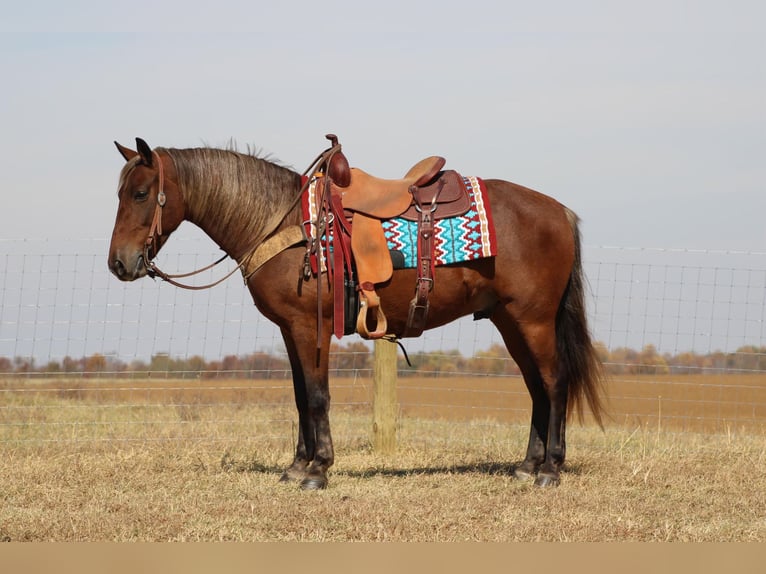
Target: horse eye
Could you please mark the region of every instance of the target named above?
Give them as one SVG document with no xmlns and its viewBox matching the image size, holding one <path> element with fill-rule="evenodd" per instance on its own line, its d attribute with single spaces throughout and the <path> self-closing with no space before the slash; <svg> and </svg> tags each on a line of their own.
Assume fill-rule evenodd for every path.
<svg viewBox="0 0 766 574">
<path fill-rule="evenodd" d="M 135 191 L 133 196 L 135 201 L 145 201 L 148 197 L 149 193 L 148 190 L 144 189 L 139 189 Z"/>
</svg>

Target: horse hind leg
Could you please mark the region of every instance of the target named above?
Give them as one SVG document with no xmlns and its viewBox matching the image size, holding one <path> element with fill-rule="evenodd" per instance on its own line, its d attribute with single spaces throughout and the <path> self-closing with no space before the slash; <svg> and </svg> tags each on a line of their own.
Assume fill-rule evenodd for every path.
<svg viewBox="0 0 766 574">
<path fill-rule="evenodd" d="M 519 366 L 532 401 L 532 413 L 528 445 L 524 460 L 513 472 L 517 478 L 527 480 L 534 479 L 537 486 L 553 486 L 559 483 L 559 473 L 565 459 L 566 450 L 565 441 L 566 403 L 567 399 L 566 384 L 558 375 L 556 351 L 555 324 L 554 320 L 519 324 L 506 309 L 498 309 L 491 318 L 500 332 L 511 355 Z"/>
<path fill-rule="evenodd" d="M 527 454 L 527 460 L 533 457 L 536 464 L 540 462 L 540 445 L 544 446 L 544 456 L 541 463 L 538 467 L 535 482 L 536 486 L 557 486 L 560 481 L 560 471 L 564 464 L 566 456 L 566 423 L 568 391 L 566 378 L 560 373 L 557 351 L 555 322 L 551 321 L 535 325 L 526 325 L 525 329 L 530 355 L 533 359 L 536 367 L 537 375 L 534 380 L 537 384 L 533 401 L 532 429 L 530 433 L 530 446 L 534 443 L 536 448 Z"/>
<path fill-rule="evenodd" d="M 513 473 L 516 478 L 522 480 L 535 480 L 539 469 L 545 461 L 548 433 L 550 402 L 544 391 L 544 385 L 536 369 L 524 369 L 524 376 L 525 384 L 532 399 L 532 413 L 529 434 L 529 438 L 525 457 L 521 464 L 515 468 Z"/>
</svg>

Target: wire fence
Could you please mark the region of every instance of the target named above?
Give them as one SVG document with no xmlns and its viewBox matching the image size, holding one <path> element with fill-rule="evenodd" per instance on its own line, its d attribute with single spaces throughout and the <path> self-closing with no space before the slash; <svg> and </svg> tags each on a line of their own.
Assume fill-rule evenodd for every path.
<svg viewBox="0 0 766 574">
<path fill-rule="evenodd" d="M 234 278 L 215 289 L 191 293 L 149 279 L 126 285 L 111 277 L 106 267 L 107 241 L 0 241 L 0 444 L 24 444 L 176 440 L 235 441 L 276 441 L 292 449 L 296 434 L 290 367 L 277 329 L 257 312 L 241 282 Z M 589 311 L 592 330 L 610 374 L 607 391 L 611 425 L 644 426 L 671 431 L 763 434 L 766 428 L 766 253 L 586 247 L 583 255 L 591 292 Z M 400 360 L 398 390 L 400 435 L 406 438 L 409 420 L 442 419 L 468 424 L 528 424 L 531 405 L 519 372 L 490 323 L 467 318 L 404 343 L 416 369 Z M 358 417 L 356 431 L 335 439 L 338 445 L 369 441 L 372 386 L 371 345 L 354 336 L 333 344 L 331 380 L 334 416 Z M 162 253 L 161 267 L 182 270 L 199 267 L 218 257 L 217 248 L 203 238 L 178 239 Z M 210 271 L 199 282 L 211 281 L 217 271 Z"/>
</svg>

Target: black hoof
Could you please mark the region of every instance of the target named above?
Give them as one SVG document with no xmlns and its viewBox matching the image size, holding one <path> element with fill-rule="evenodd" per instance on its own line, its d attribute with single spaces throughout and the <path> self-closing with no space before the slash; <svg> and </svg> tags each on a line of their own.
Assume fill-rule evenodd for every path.
<svg viewBox="0 0 766 574">
<path fill-rule="evenodd" d="M 542 487 L 554 487 L 559 486 L 560 482 L 560 478 L 556 475 L 544 473 L 540 473 L 537 477 L 535 481 L 535 486 Z"/>
<path fill-rule="evenodd" d="M 321 490 L 327 488 L 328 481 L 325 476 L 312 476 L 306 478 L 302 480 L 300 486 L 302 490 Z"/>
</svg>

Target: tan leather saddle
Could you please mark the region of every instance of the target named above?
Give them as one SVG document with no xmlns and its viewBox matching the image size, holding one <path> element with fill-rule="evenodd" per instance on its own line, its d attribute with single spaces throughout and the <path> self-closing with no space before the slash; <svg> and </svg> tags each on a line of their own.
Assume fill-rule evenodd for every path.
<svg viewBox="0 0 766 574">
<path fill-rule="evenodd" d="M 400 336 L 418 336 L 424 330 L 428 307 L 427 297 L 433 285 L 434 220 L 466 213 L 470 208 L 470 199 L 460 176 L 455 171 L 441 171 L 447 160 L 438 156 L 427 157 L 414 165 L 401 179 L 386 179 L 375 177 L 357 168 L 350 168 L 346 157 L 342 152 L 336 136 L 331 134 L 327 136 L 337 150 L 329 159 L 324 172 L 327 200 L 336 222 L 333 238 L 335 309 L 335 334 L 341 338 L 344 329 L 343 308 L 343 288 L 338 277 L 342 268 L 351 269 L 351 262 L 343 259 L 352 256 L 361 295 L 360 308 L 355 330 L 363 337 L 373 339 L 387 335 L 387 321 L 380 305 L 380 299 L 375 290 L 375 285 L 388 281 L 393 275 L 393 265 L 382 226 L 382 220 L 401 217 L 418 222 L 418 278 L 415 296 L 411 302 L 406 331 Z"/>
</svg>

